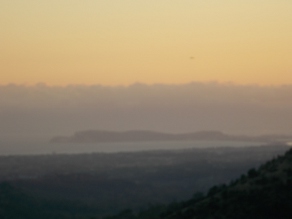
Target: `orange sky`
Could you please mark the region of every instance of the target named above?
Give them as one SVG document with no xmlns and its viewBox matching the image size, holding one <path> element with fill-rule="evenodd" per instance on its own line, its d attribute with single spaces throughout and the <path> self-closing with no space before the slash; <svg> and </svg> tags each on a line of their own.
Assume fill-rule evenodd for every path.
<svg viewBox="0 0 292 219">
<path fill-rule="evenodd" d="M 283 0 L 279 1 L 273 0 L 219 0 L 198 1 L 190 0 L 175 1 L 163 0 L 113 0 L 109 1 L 95 0 L 66 0 L 56 1 L 18 0 L 8 1 L 0 0 L 0 84 L 16 83 L 21 84 L 32 84 L 43 82 L 52 85 L 83 84 L 126 85 L 137 82 L 148 83 L 187 83 L 193 81 L 208 81 L 231 82 L 240 84 L 253 83 L 264 85 L 292 84 L 292 1 Z"/>
</svg>

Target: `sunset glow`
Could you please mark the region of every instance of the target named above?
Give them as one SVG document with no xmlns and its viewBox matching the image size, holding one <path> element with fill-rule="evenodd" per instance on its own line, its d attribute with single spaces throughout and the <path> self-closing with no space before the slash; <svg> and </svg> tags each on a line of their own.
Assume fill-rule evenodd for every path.
<svg viewBox="0 0 292 219">
<path fill-rule="evenodd" d="M 210 81 L 229 82 L 240 84 L 250 84 L 271 85 L 292 84 L 292 1 L 284 1 L 241 0 L 203 1 L 186 0 L 182 1 L 150 0 L 146 1 L 138 0 L 115 0 L 111 1 L 89 0 L 82 1 L 72 0 L 53 1 L 15 0 L 13 1 L 0 1 L 0 65 L 1 79 L 0 84 L 14 83 L 19 84 L 35 84 L 41 82 L 51 85 L 84 84 L 127 85 L 137 82 L 150 84 L 157 83 L 178 84 L 196 81 L 206 82 Z"/>
</svg>

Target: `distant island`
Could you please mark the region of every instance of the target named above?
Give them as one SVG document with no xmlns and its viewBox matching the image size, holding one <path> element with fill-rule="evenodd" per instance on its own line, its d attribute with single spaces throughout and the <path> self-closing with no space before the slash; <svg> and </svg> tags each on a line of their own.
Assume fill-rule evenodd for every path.
<svg viewBox="0 0 292 219">
<path fill-rule="evenodd" d="M 110 142 L 134 142 L 157 141 L 198 141 L 202 140 L 227 141 L 235 141 L 258 142 L 270 143 L 275 142 L 283 142 L 283 143 L 291 141 L 292 135 L 268 135 L 256 136 L 234 135 L 230 135 L 223 133 L 219 131 L 202 131 L 189 133 L 175 134 L 159 132 L 151 131 L 140 130 L 124 131 L 119 132 L 117 131 L 93 130 L 89 130 L 87 131 L 81 131 L 77 132 L 71 136 L 60 136 L 54 137 L 49 141 L 52 143 L 87 143 Z"/>
</svg>

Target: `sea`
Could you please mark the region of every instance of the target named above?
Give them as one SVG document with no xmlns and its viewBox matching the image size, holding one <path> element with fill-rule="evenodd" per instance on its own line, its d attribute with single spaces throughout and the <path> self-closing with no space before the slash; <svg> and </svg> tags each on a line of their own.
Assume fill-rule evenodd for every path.
<svg viewBox="0 0 292 219">
<path fill-rule="evenodd" d="M 0 140 L 0 156 L 19 155 L 30 155 L 53 154 L 71 154 L 94 153 L 108 153 L 131 152 L 147 151 L 160 150 L 177 150 L 197 148 L 207 148 L 230 147 L 260 146 L 266 144 L 259 142 L 251 142 L 229 141 L 161 141 L 133 142 L 128 142 L 96 143 L 51 143 L 48 141 L 25 140 L 21 141 L 5 140 Z"/>
</svg>

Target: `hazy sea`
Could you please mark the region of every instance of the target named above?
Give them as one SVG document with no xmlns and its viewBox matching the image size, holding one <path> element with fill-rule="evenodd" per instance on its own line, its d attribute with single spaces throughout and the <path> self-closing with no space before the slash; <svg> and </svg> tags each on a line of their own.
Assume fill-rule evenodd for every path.
<svg viewBox="0 0 292 219">
<path fill-rule="evenodd" d="M 49 154 L 67 154 L 90 153 L 98 153 L 96 152 L 105 153 L 128 152 L 146 151 L 153 150 L 167 150 L 199 148 L 227 147 L 259 146 L 265 144 L 258 142 L 250 142 L 228 141 L 165 141 L 133 142 L 111 143 L 81 143 L 83 144 L 75 143 L 52 143 L 41 141 L 14 141 L 0 140 L 0 155 L 26 155 Z"/>
</svg>

